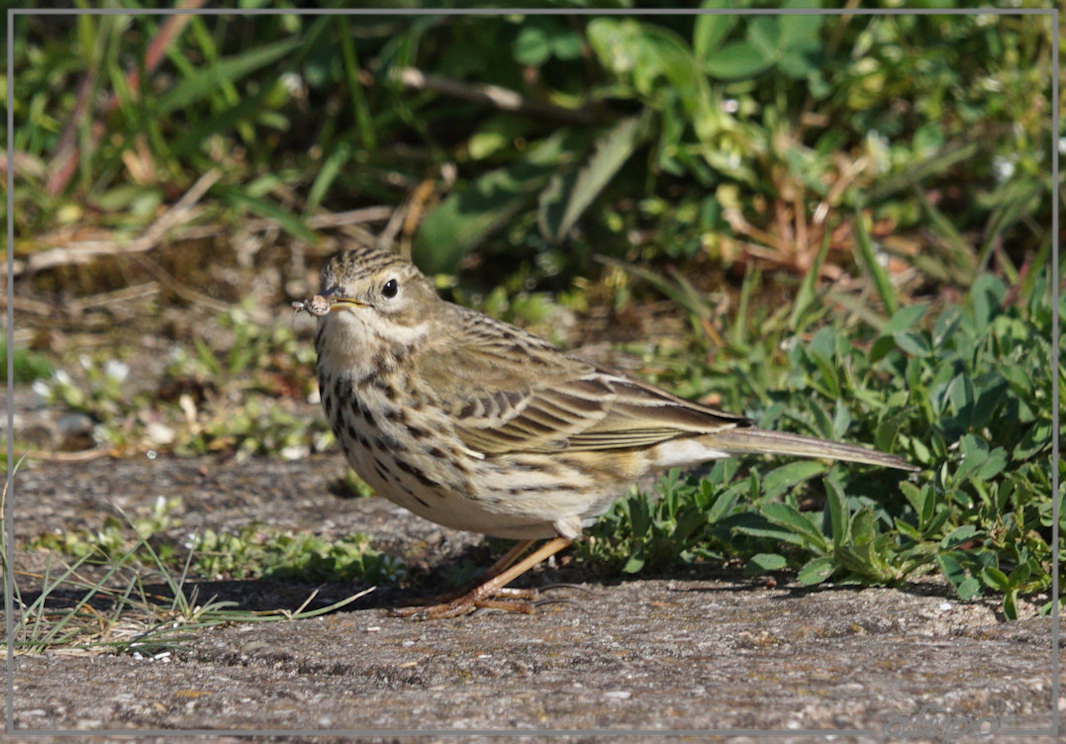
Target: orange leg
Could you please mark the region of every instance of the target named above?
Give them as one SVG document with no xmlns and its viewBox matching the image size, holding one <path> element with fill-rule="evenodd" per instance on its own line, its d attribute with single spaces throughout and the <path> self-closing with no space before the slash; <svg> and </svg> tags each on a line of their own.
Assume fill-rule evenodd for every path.
<svg viewBox="0 0 1066 744">
<path fill-rule="evenodd" d="M 488 580 L 493 578 L 509 567 L 537 541 L 535 540 L 524 540 L 518 542 L 513 546 L 491 566 L 485 570 L 473 580 L 456 589 L 439 594 L 427 599 L 413 601 L 418 606 L 411 611 L 395 610 L 394 614 L 408 615 L 427 605 L 445 604 L 472 591 Z"/>
<path fill-rule="evenodd" d="M 466 614 L 481 606 L 530 613 L 534 610 L 528 602 L 509 602 L 493 597 L 498 594 L 528 596 L 526 592 L 510 590 L 503 591 L 508 583 L 548 558 L 569 546 L 573 540 L 557 536 L 520 560 L 517 559 L 534 541 L 524 541 L 515 546 L 489 569 L 486 579 L 472 589 L 450 601 L 431 605 L 393 610 L 395 614 L 421 620 L 450 618 Z"/>
</svg>

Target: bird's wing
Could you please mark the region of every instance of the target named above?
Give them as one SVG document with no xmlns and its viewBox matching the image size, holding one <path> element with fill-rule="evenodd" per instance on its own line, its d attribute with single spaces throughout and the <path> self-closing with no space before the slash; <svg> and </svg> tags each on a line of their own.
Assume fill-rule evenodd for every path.
<svg viewBox="0 0 1066 744">
<path fill-rule="evenodd" d="M 748 420 L 681 399 L 655 387 L 564 354 L 546 341 L 514 327 L 481 318 L 473 313 L 460 313 L 456 319 L 462 332 L 450 337 L 450 346 L 436 349 L 415 360 L 421 375 L 456 422 L 456 431 L 467 446 L 487 454 L 613 449 L 648 446 L 678 437 L 751 424 Z"/>
</svg>

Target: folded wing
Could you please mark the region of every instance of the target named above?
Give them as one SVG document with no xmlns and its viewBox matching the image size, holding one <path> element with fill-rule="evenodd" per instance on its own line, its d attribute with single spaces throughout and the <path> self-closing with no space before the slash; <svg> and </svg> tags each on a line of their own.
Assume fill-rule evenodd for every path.
<svg viewBox="0 0 1066 744">
<path fill-rule="evenodd" d="M 543 340 L 512 327 L 486 324 L 475 315 L 456 308 L 456 321 L 465 330 L 458 344 L 431 351 L 417 361 L 422 374 L 433 380 L 440 402 L 456 420 L 456 431 L 467 446 L 487 454 L 603 450 L 645 447 L 675 438 L 752 425 L 749 420 L 694 403 L 565 354 Z"/>
</svg>

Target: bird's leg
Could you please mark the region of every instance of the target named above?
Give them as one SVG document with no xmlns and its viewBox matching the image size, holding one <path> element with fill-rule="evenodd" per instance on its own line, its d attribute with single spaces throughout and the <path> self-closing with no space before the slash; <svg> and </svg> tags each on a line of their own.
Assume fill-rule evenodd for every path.
<svg viewBox="0 0 1066 744">
<path fill-rule="evenodd" d="M 555 537 L 522 559 L 517 560 L 533 541 L 524 541 L 513 548 L 488 571 L 496 573 L 462 595 L 450 601 L 426 606 L 404 608 L 392 611 L 398 615 L 421 620 L 450 618 L 466 614 L 480 607 L 487 607 L 529 613 L 533 613 L 533 605 L 528 602 L 494 599 L 511 581 L 571 544 L 571 538 Z M 509 559 L 510 565 L 504 564 L 504 559 Z M 507 591 L 508 596 L 514 597 L 514 593 Z M 503 564 L 507 567 L 499 568 Z"/>
<path fill-rule="evenodd" d="M 508 568 L 537 541 L 530 539 L 519 541 L 513 546 L 491 566 L 483 571 L 474 579 L 456 589 L 438 594 L 430 598 L 422 600 L 415 600 L 412 604 L 416 605 L 412 611 L 394 610 L 394 614 L 408 615 L 424 606 L 445 604 L 474 590 L 487 581 L 495 577 Z"/>
</svg>

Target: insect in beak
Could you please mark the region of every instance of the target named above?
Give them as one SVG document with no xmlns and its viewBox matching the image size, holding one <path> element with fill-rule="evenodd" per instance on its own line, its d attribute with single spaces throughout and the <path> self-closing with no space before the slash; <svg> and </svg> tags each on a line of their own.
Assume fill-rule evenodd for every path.
<svg viewBox="0 0 1066 744">
<path fill-rule="evenodd" d="M 316 316 L 325 316 L 335 308 L 342 307 L 360 307 L 368 304 L 355 298 L 337 295 L 338 290 L 333 289 L 314 296 L 307 300 L 293 302 L 292 305 L 297 312 L 304 311 Z"/>
</svg>

